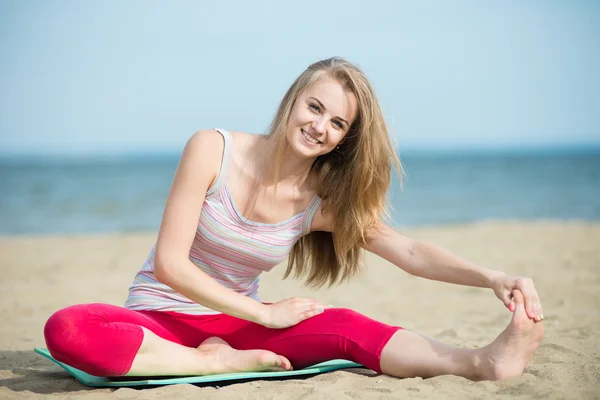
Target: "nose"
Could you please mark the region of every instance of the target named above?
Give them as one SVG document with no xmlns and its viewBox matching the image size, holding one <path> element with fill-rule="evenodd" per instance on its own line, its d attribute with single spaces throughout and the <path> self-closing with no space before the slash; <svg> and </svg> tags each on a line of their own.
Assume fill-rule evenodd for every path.
<svg viewBox="0 0 600 400">
<path fill-rule="evenodd" d="M 321 134 L 325 132 L 325 128 L 327 122 L 325 118 L 319 118 L 315 120 L 314 120 L 311 127 L 315 132 Z"/>
</svg>

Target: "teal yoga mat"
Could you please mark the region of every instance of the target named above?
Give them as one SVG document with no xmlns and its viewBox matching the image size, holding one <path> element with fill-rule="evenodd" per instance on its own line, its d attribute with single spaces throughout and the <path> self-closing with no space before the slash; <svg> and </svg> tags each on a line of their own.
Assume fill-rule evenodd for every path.
<svg viewBox="0 0 600 400">
<path fill-rule="evenodd" d="M 314 365 L 303 369 L 290 371 L 278 372 L 248 372 L 198 376 L 176 377 L 146 377 L 137 379 L 130 377 L 115 379 L 93 376 L 54 359 L 46 348 L 35 348 L 35 352 L 47 358 L 61 367 L 83 384 L 94 387 L 119 387 L 150 386 L 169 385 L 173 384 L 206 383 L 254 379 L 273 378 L 286 378 L 305 375 L 312 375 L 335 370 L 349 368 L 362 368 L 363 366 L 359 364 L 345 360 L 333 360 Z"/>
</svg>

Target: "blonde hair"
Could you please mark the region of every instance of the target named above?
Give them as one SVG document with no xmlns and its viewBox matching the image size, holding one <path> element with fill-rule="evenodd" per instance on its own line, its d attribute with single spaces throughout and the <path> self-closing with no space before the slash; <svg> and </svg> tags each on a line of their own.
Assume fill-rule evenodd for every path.
<svg viewBox="0 0 600 400">
<path fill-rule="evenodd" d="M 317 194 L 323 199 L 322 211 L 331 216 L 335 234 L 321 231 L 314 231 L 303 237 L 292 247 L 285 276 L 286 279 L 293 271 L 296 278 L 306 277 L 306 285 L 315 287 L 347 280 L 359 272 L 362 261 L 361 246 L 366 243 L 366 232 L 386 215 L 387 194 L 390 183 L 392 165 L 402 178 L 403 173 L 402 166 L 394 150 L 378 100 L 370 83 L 362 71 L 350 62 L 338 57 L 333 57 L 312 64 L 296 79 L 284 96 L 268 132 L 270 145 L 275 156 L 275 165 L 272 171 L 273 182 L 278 182 L 282 158 L 289 146 L 286 135 L 294 105 L 300 95 L 324 75 L 331 77 L 356 96 L 358 106 L 357 115 L 338 149 L 317 158 L 312 167 L 318 178 Z"/>
</svg>

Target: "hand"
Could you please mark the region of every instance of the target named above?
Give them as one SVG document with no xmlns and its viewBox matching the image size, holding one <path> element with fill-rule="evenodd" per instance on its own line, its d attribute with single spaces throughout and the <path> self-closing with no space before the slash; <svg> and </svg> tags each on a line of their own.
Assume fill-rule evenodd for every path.
<svg viewBox="0 0 600 400">
<path fill-rule="evenodd" d="M 540 300 L 532 279 L 528 277 L 502 275 L 495 279 L 492 284 L 492 287 L 496 295 L 512 313 L 515 309 L 515 305 L 512 299 L 512 290 L 519 290 L 523 295 L 525 302 L 525 310 L 530 319 L 539 322 L 544 319 Z"/>
<path fill-rule="evenodd" d="M 263 309 L 260 314 L 259 323 L 264 326 L 271 328 L 285 328 L 293 326 L 302 321 L 322 313 L 326 307 L 315 299 L 309 298 L 299 298 L 295 297 L 282 300 L 276 303 L 270 304 L 265 304 Z"/>
</svg>

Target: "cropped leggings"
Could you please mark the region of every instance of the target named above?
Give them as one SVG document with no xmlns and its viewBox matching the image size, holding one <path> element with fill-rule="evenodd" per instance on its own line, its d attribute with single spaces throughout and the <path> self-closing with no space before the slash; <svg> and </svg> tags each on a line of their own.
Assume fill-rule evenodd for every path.
<svg viewBox="0 0 600 400">
<path fill-rule="evenodd" d="M 210 315 L 191 315 L 173 312 L 155 311 L 135 311 L 111 305 L 97 303 L 71 306 L 54 313 L 45 324 L 44 333 L 47 347 L 55 359 L 96 376 L 121 376 L 128 372 L 143 340 L 142 326 L 162 338 L 189 347 L 196 347 L 209 337 L 217 336 L 237 350 L 258 349 L 268 350 L 288 358 L 295 370 L 321 362 L 333 359 L 344 359 L 356 362 L 381 374 L 380 361 L 382 349 L 394 333 L 403 328 L 386 325 L 348 309 L 338 308 L 326 309 L 323 313 L 286 329 L 274 329 L 224 314 Z"/>
</svg>

